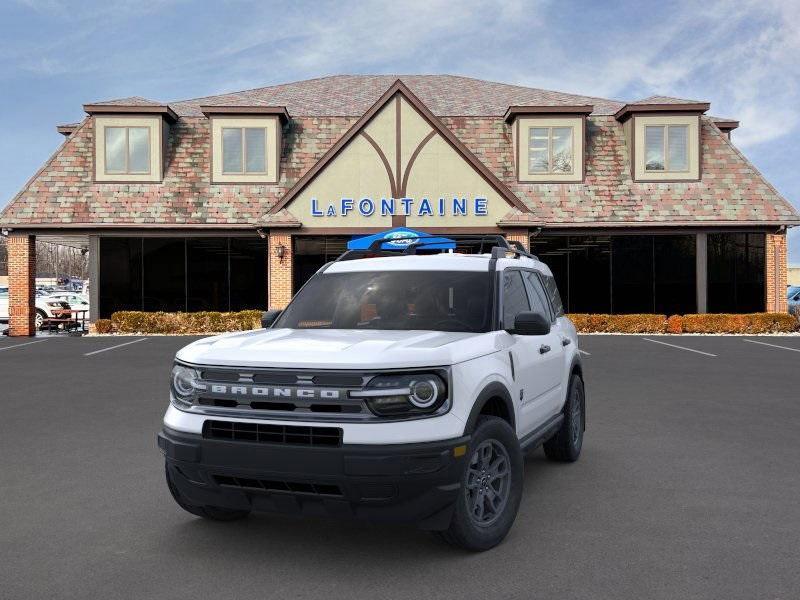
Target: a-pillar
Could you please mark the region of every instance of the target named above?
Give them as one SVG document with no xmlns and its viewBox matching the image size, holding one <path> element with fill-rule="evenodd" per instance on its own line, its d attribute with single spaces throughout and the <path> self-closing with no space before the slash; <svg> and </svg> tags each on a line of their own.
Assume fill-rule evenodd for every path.
<svg viewBox="0 0 800 600">
<path fill-rule="evenodd" d="M 787 246 L 785 233 L 766 234 L 765 247 L 765 311 L 770 312 L 788 312 L 787 292 Z"/>
<path fill-rule="evenodd" d="M 36 266 L 35 236 L 11 233 L 7 239 L 9 286 L 9 336 L 30 336 L 35 335 L 35 288 Z"/>
<path fill-rule="evenodd" d="M 293 292 L 293 284 L 292 269 L 293 265 L 292 250 L 292 236 L 290 232 L 277 230 L 269 231 L 268 246 L 268 305 L 270 309 L 283 309 L 290 302 Z"/>
</svg>

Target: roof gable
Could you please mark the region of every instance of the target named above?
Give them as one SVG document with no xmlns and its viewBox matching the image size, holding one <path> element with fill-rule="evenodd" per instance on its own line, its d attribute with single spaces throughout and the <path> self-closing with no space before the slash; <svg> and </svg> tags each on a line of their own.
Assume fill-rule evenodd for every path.
<svg viewBox="0 0 800 600">
<path fill-rule="evenodd" d="M 443 140 L 502 198 L 511 206 L 528 213 L 526 205 L 460 141 L 401 81 L 397 79 L 384 93 L 323 156 L 284 196 L 268 213 L 276 213 L 289 206 L 323 171 L 338 156 L 358 137 L 364 138 L 374 149 L 383 164 L 388 177 L 389 186 L 386 191 L 394 198 L 399 199 L 406 196 L 412 167 L 416 159 L 430 141 L 437 137 Z M 417 142 L 419 143 L 403 164 L 401 142 L 400 99 L 404 100 L 430 127 L 430 132 Z M 366 130 L 372 121 L 393 101 L 397 102 L 397 118 L 396 122 L 394 160 L 390 162 L 378 143 Z"/>
</svg>

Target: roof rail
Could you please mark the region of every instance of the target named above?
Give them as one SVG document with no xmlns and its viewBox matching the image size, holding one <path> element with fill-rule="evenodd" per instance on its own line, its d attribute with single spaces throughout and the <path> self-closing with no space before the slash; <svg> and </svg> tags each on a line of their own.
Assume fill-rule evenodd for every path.
<svg viewBox="0 0 800 600">
<path fill-rule="evenodd" d="M 520 242 L 514 240 L 510 241 L 500 234 L 471 235 L 467 234 L 457 234 L 457 235 L 422 237 L 412 235 L 394 237 L 390 240 L 382 239 L 374 240 L 367 249 L 349 250 L 338 257 L 335 262 L 371 257 L 386 256 L 397 256 L 414 255 L 418 249 L 433 249 L 446 243 L 443 238 L 449 241 L 467 243 L 480 243 L 480 253 L 483 253 L 484 245 L 490 248 L 494 258 L 500 258 L 509 253 L 513 254 L 516 258 L 523 256 L 531 259 L 538 260 L 536 256 L 527 251 Z M 409 240 L 409 244 L 396 250 L 386 250 L 381 247 L 388 241 L 395 242 Z"/>
</svg>

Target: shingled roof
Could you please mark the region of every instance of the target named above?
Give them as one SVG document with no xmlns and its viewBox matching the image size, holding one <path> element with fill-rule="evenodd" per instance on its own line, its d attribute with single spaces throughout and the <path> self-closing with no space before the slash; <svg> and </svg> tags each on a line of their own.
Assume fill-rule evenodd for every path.
<svg viewBox="0 0 800 600">
<path fill-rule="evenodd" d="M 288 191 L 399 77 L 387 75 L 355 76 L 343 75 L 170 103 L 169 107 L 180 117 L 171 127 L 162 184 L 93 183 L 93 118 L 86 118 L 0 215 L 0 223 L 7 226 L 62 227 L 164 227 L 184 225 L 206 227 L 290 226 L 296 224 L 289 212 L 269 212 Z M 542 90 L 448 75 L 434 76 L 416 75 L 399 78 L 499 180 L 507 186 L 530 212 L 510 208 L 501 224 L 541 224 L 564 227 L 678 225 L 771 225 L 800 223 L 800 216 L 730 142 L 709 117 L 702 116 L 702 175 L 699 182 L 634 183 L 630 175 L 630 162 L 622 125 L 613 117 L 626 103 L 611 100 Z M 593 105 L 594 111 L 587 119 L 586 182 L 569 184 L 518 183 L 514 174 L 511 129 L 502 117 L 511 105 Z M 210 131 L 208 119 L 200 113 L 200 106 L 221 105 L 285 106 L 292 118 L 285 126 L 279 180 L 277 184 L 210 184 Z M 108 101 L 128 106 L 133 100 L 157 107 L 164 105 L 141 97 Z M 656 101 L 697 102 L 653 96 L 640 101 L 650 105 Z"/>
<path fill-rule="evenodd" d="M 336 75 L 326 77 L 214 96 L 170 102 L 169 106 L 180 116 L 201 116 L 200 105 L 244 105 L 285 106 L 290 114 L 309 116 L 362 116 L 396 80 L 401 79 L 436 116 L 502 116 L 511 105 L 594 105 L 595 114 L 613 114 L 625 104 L 619 101 L 499 83 L 452 75 Z"/>
</svg>

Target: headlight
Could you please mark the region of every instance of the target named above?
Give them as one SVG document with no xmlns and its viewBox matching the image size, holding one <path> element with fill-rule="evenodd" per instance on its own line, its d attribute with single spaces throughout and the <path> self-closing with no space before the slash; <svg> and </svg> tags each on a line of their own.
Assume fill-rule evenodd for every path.
<svg viewBox="0 0 800 600">
<path fill-rule="evenodd" d="M 371 411 L 379 416 L 396 417 L 429 415 L 438 412 L 445 412 L 449 406 L 448 392 L 443 373 L 406 373 L 379 375 L 371 379 L 363 390 L 351 391 L 350 396 L 354 398 L 363 398 Z"/>
<path fill-rule="evenodd" d="M 203 387 L 200 381 L 200 373 L 195 369 L 179 364 L 175 364 L 172 370 L 171 377 L 171 384 L 172 396 L 181 406 L 186 407 L 191 406 L 195 392 Z"/>
</svg>

